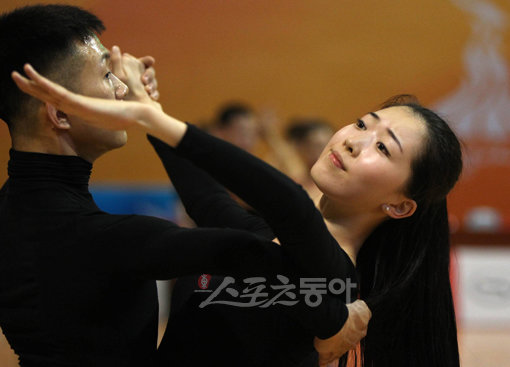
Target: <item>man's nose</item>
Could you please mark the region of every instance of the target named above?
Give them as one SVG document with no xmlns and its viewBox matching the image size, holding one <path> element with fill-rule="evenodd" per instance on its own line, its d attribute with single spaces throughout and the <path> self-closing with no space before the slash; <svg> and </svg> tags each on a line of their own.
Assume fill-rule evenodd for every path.
<svg viewBox="0 0 510 367">
<path fill-rule="evenodd" d="M 129 93 L 129 89 L 127 85 L 114 75 L 112 73 L 115 94 L 115 98 L 118 99 L 122 99 Z"/>
</svg>

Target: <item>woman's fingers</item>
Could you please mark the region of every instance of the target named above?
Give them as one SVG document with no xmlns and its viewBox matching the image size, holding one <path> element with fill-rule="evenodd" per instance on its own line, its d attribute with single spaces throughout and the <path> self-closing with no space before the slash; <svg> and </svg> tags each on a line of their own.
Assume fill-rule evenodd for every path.
<svg viewBox="0 0 510 367">
<path fill-rule="evenodd" d="M 38 90 L 45 95 L 50 96 L 54 98 L 58 101 L 63 100 L 66 96 L 70 96 L 72 93 L 65 88 L 53 82 L 41 75 L 29 64 L 25 64 L 24 70 L 28 77 L 33 81 L 32 85 Z"/>
<path fill-rule="evenodd" d="M 17 86 L 24 92 L 47 103 L 51 104 L 57 109 L 69 114 L 75 114 L 86 117 L 87 114 L 90 113 L 92 104 L 87 102 L 88 97 L 80 96 L 69 91 L 65 88 L 49 80 L 41 75 L 30 65 L 26 63 L 24 70 L 28 78 L 15 71 L 12 73 L 12 77 Z"/>
<path fill-rule="evenodd" d="M 34 83 L 24 77 L 16 71 L 11 72 L 11 76 L 13 80 L 20 90 L 35 97 L 37 97 L 37 96 L 33 94 L 35 93 L 34 88 L 31 83 Z"/>
<path fill-rule="evenodd" d="M 12 77 L 17 86 L 24 92 L 45 102 L 48 102 L 54 104 L 56 103 L 56 98 L 46 91 L 44 87 L 37 83 L 41 82 L 28 79 L 17 72 L 13 72 Z M 26 66 L 24 70 L 27 70 Z"/>
<path fill-rule="evenodd" d="M 124 102 L 107 99 L 89 97 L 76 94 L 69 91 L 63 87 L 51 81 L 37 73 L 28 63 L 24 68 L 27 78 L 17 72 L 12 72 L 12 77 L 14 81 L 22 91 L 45 102 L 52 104 L 55 108 L 68 114 L 79 116 L 91 124 L 109 130 L 124 130 L 136 123 L 137 119 L 138 104 L 131 104 L 135 102 Z"/>
<path fill-rule="evenodd" d="M 43 101 L 54 105 L 56 108 L 68 113 L 72 112 L 72 107 L 78 104 L 79 96 L 69 91 L 65 88 L 53 82 L 41 75 L 29 64 L 25 64 L 24 70 L 28 78 L 23 77 L 20 73 L 13 72 L 13 79 L 21 90 Z"/>
</svg>

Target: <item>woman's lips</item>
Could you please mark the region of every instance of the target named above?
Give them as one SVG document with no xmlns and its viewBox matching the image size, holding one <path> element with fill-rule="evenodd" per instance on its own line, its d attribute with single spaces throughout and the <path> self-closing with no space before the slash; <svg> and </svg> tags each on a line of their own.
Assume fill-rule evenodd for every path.
<svg viewBox="0 0 510 367">
<path fill-rule="evenodd" d="M 340 155 L 336 151 L 332 150 L 330 150 L 329 158 L 335 166 L 345 171 L 346 171 L 346 169 L 344 165 Z"/>
</svg>

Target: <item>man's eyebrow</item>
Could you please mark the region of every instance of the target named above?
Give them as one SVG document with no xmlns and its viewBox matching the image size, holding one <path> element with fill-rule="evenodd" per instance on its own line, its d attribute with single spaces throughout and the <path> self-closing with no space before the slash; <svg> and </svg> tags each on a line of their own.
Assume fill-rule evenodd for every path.
<svg viewBox="0 0 510 367">
<path fill-rule="evenodd" d="M 101 62 L 105 61 L 109 61 L 111 56 L 110 52 L 106 52 L 101 55 Z"/>
<path fill-rule="evenodd" d="M 402 153 L 403 153 L 403 149 L 401 144 L 400 142 L 394 133 L 389 127 L 387 130 L 387 131 L 392 138 L 397 144 L 398 145 L 401 152 Z M 374 112 L 370 112 L 369 114 L 377 120 L 375 121 L 381 121 L 380 116 L 379 116 Z"/>
</svg>

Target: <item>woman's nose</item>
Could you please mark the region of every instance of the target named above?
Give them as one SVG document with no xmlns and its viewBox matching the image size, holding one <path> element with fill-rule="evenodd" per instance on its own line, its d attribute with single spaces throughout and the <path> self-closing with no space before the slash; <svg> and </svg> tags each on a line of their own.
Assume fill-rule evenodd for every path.
<svg viewBox="0 0 510 367">
<path fill-rule="evenodd" d="M 359 150 L 360 152 L 359 145 L 356 141 L 357 140 L 352 138 L 348 138 L 344 141 L 344 145 L 346 149 L 352 156 L 356 156 L 359 155 Z"/>
<path fill-rule="evenodd" d="M 367 140 L 366 137 L 356 136 L 358 137 L 351 137 L 346 139 L 343 145 L 347 148 L 346 149 L 351 155 L 355 157 L 359 155 L 367 144 Z"/>
</svg>

